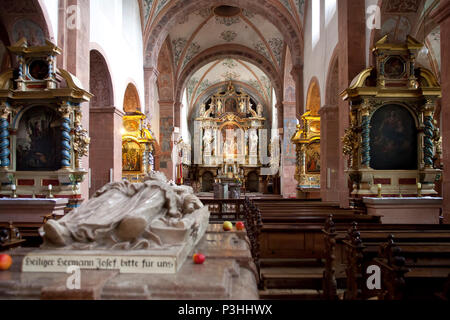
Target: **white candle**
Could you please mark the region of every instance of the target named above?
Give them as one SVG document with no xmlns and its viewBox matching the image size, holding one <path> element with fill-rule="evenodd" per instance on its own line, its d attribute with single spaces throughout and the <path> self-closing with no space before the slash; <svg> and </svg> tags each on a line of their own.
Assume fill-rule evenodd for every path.
<svg viewBox="0 0 450 320">
<path fill-rule="evenodd" d="M 48 186 L 48 190 L 52 190 L 52 185 L 50 183 Z"/>
<path fill-rule="evenodd" d="M 13 184 L 12 183 L 11 190 L 15 191 L 16 190 L 16 186 L 17 185 Z"/>
</svg>

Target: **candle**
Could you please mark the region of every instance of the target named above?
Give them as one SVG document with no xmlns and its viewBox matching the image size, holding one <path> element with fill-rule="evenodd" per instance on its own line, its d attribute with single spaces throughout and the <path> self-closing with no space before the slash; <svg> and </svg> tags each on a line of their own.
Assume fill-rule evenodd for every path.
<svg viewBox="0 0 450 320">
<path fill-rule="evenodd" d="M 421 189 L 422 186 L 421 183 L 417 183 L 417 188 L 420 189 Z"/>
<path fill-rule="evenodd" d="M 378 191 L 379 190 L 383 187 L 382 186 L 381 184 L 377 184 Z"/>
<path fill-rule="evenodd" d="M 52 190 L 52 185 L 50 183 L 48 186 L 48 190 Z"/>
<path fill-rule="evenodd" d="M 15 191 L 16 190 L 16 186 L 17 185 L 13 184 L 12 183 L 11 190 Z"/>
</svg>

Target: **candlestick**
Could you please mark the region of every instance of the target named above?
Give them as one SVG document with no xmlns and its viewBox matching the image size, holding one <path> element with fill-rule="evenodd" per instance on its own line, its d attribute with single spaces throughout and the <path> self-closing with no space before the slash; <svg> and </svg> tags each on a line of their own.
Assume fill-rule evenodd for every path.
<svg viewBox="0 0 450 320">
<path fill-rule="evenodd" d="M 13 198 L 17 198 L 18 197 L 16 193 L 16 186 L 17 185 L 13 184 L 11 185 L 12 195 L 11 197 Z"/>
<path fill-rule="evenodd" d="M 418 197 L 422 197 L 422 187 L 421 183 L 417 183 L 417 191 Z"/>
<path fill-rule="evenodd" d="M 52 186 L 50 183 L 48 186 L 48 198 L 54 198 L 53 194 L 52 193 Z"/>
<path fill-rule="evenodd" d="M 381 198 L 382 197 L 381 188 L 382 190 L 382 185 L 381 184 L 377 184 L 378 196 L 376 197 Z"/>
</svg>

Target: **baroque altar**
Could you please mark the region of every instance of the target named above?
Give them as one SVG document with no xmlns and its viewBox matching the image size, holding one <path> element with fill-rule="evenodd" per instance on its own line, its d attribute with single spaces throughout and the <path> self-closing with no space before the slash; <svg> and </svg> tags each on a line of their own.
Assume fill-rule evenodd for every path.
<svg viewBox="0 0 450 320">
<path fill-rule="evenodd" d="M 320 116 L 312 114 L 312 112 L 308 110 L 301 118 L 301 124 L 297 124 L 297 130 L 291 140 L 296 146 L 296 154 L 297 162 L 295 178 L 298 182 L 297 191 L 297 198 L 320 198 Z"/>
<path fill-rule="evenodd" d="M 350 124 L 343 139 L 344 145 L 343 153 L 349 157 L 349 167 L 347 172 L 353 186 L 352 197 L 357 198 L 373 196 L 429 196 L 436 195 L 435 184 L 441 177 L 441 170 L 436 168 L 434 164 L 441 151 L 439 130 L 434 119 L 437 99 L 441 97 L 441 89 L 432 72 L 424 68 L 416 66 L 416 57 L 423 45 L 408 35 L 406 42 L 402 44 L 389 43 L 387 35 L 377 42 L 373 50 L 376 60 L 376 65 L 361 72 L 352 82 L 349 88 L 341 94 L 344 100 L 349 100 L 351 105 Z"/>
<path fill-rule="evenodd" d="M 87 131 L 81 125 L 82 119 L 81 104 L 90 100 L 92 95 L 83 88 L 79 80 L 67 71 L 56 68 L 56 58 L 62 50 L 48 40 L 44 46 L 35 47 L 29 46 L 26 39 L 24 37 L 8 49 L 16 56 L 16 68 L 7 71 L 0 75 L 0 180 L 1 184 L 0 195 L 8 197 L 48 197 L 81 198 L 79 184 L 88 172 L 82 167 L 81 158 L 88 154 L 89 137 Z"/>
<path fill-rule="evenodd" d="M 123 117 L 122 146 L 122 177 L 131 182 L 142 182 L 146 174 L 154 170 L 154 149 L 155 140 L 149 129 L 146 116 L 137 110 L 136 112 L 128 113 Z"/>
<path fill-rule="evenodd" d="M 250 183 L 253 191 L 259 191 L 261 161 L 259 154 L 260 148 L 268 148 L 262 144 L 261 135 L 266 119 L 263 114 L 263 105 L 255 102 L 247 93 L 237 92 L 231 80 L 225 92 L 217 92 L 205 103 L 200 106 L 198 116 L 195 120 L 199 135 L 197 139 L 201 152 L 195 155 L 196 175 L 201 179 L 202 191 L 212 191 L 213 182 L 222 183 Z"/>
</svg>

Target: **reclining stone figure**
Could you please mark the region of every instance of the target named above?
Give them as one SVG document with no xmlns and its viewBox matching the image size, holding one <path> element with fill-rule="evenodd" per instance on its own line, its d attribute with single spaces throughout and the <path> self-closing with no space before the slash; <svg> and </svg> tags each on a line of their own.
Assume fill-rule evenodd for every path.
<svg viewBox="0 0 450 320">
<path fill-rule="evenodd" d="M 132 183 L 125 181 L 109 183 L 95 193 L 92 198 L 76 209 L 59 220 L 49 220 L 40 230 L 44 240 L 43 248 L 95 249 L 132 250 L 169 247 L 187 241 L 189 237 L 196 237 L 202 223 L 207 223 L 209 216 L 209 211 L 194 194 L 192 188 L 187 186 L 178 186 L 168 182 L 163 173 L 157 172 L 152 172 L 145 178 L 143 183 Z"/>
</svg>

